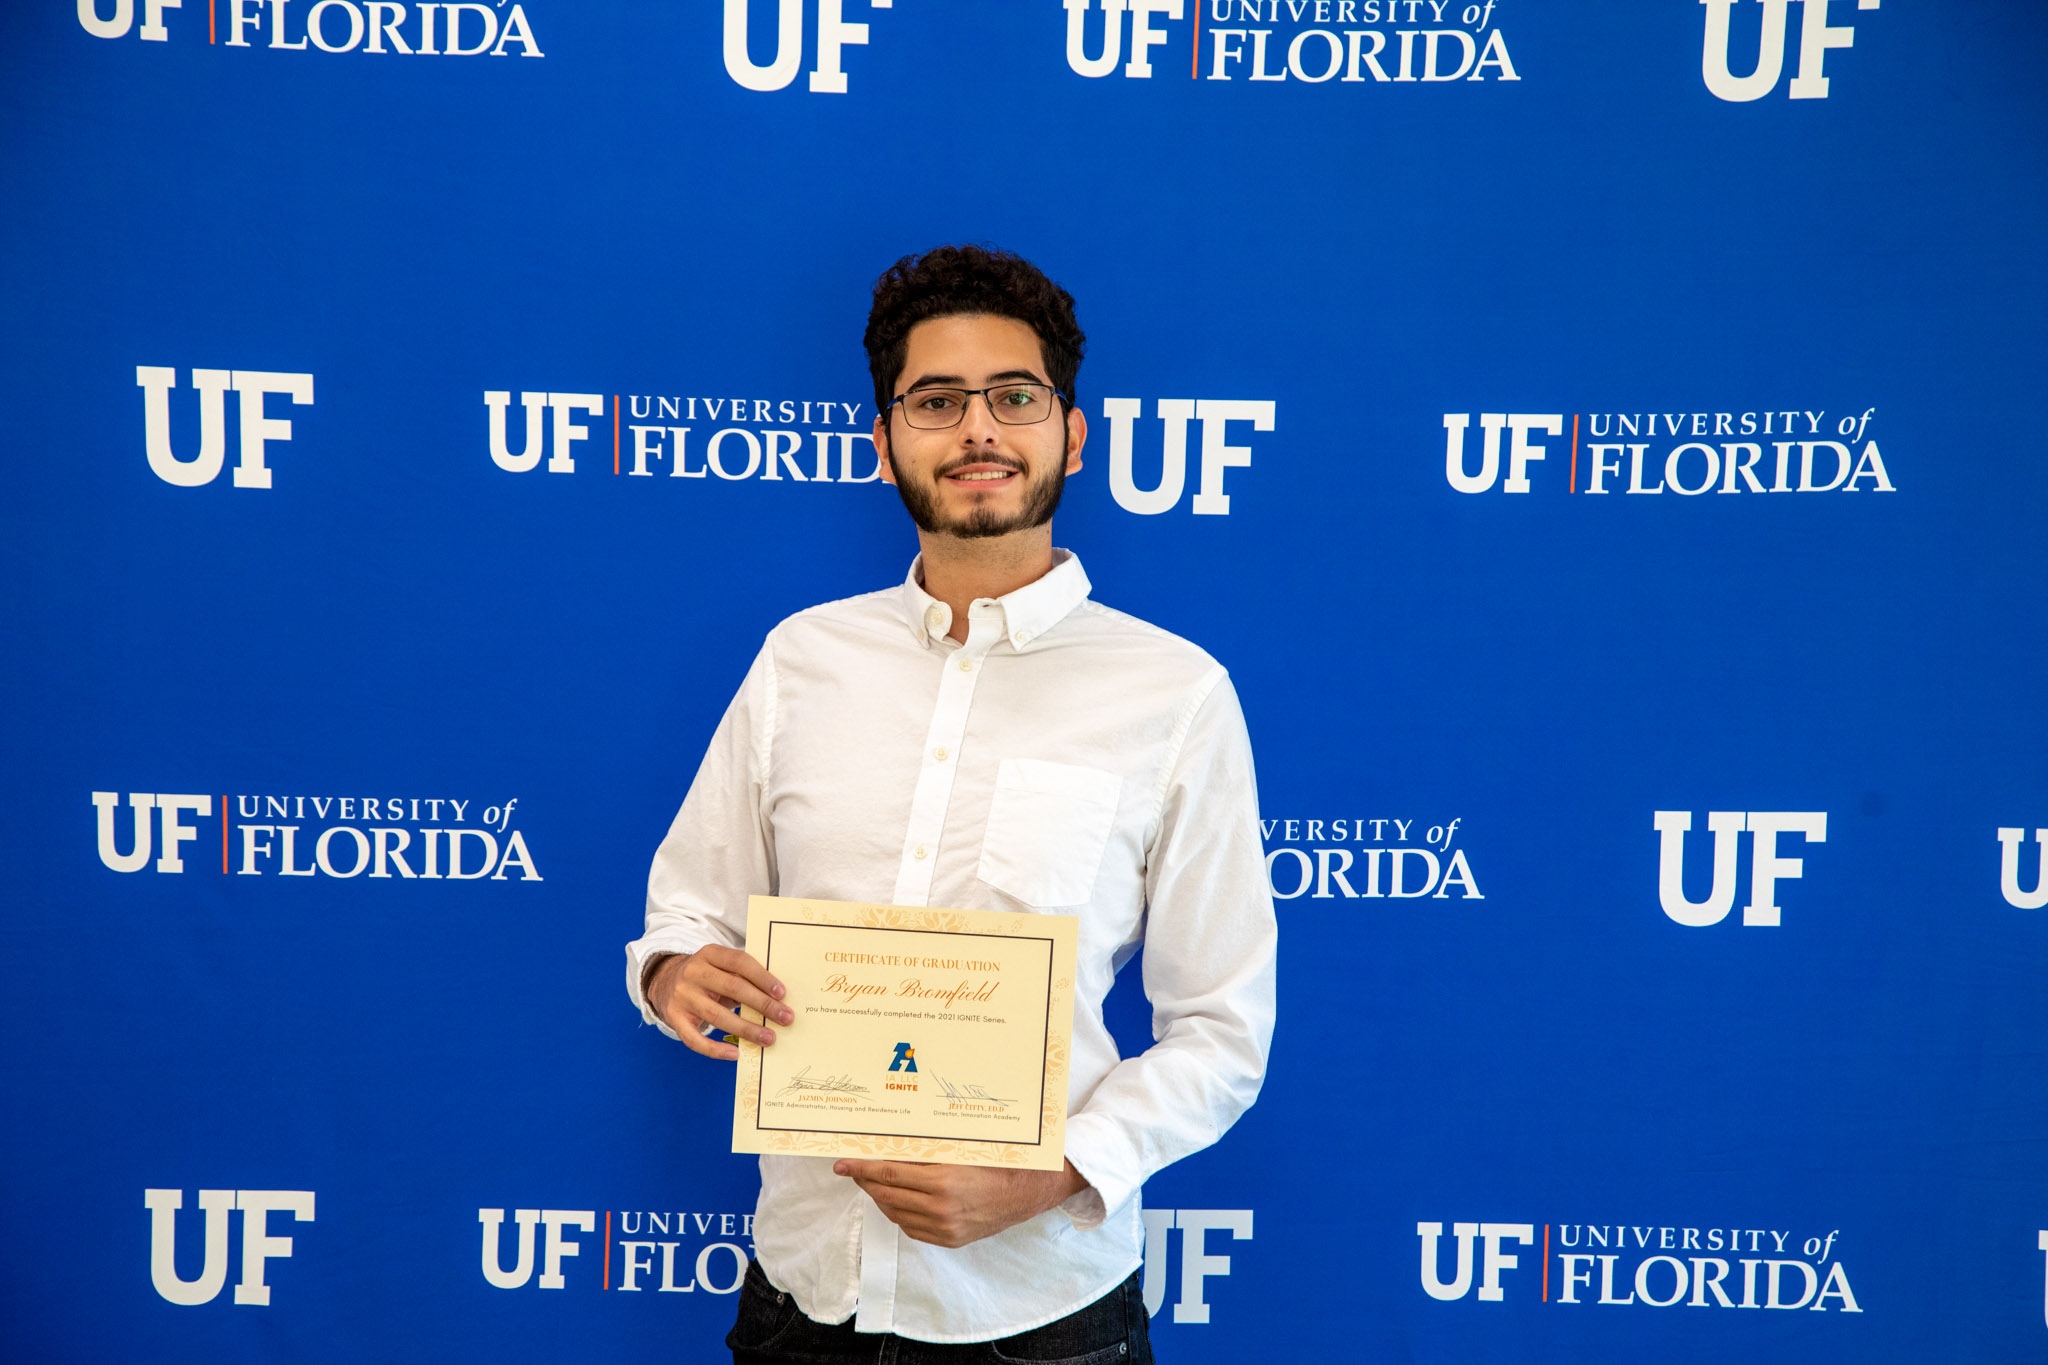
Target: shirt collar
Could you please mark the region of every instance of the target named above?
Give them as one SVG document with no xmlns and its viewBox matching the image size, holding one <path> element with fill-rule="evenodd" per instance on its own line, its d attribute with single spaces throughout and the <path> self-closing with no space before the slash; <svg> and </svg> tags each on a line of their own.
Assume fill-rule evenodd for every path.
<svg viewBox="0 0 2048 1365">
<path fill-rule="evenodd" d="M 1029 648 L 1089 597 L 1093 588 L 1077 556 L 1070 551 L 1055 548 L 1053 568 L 1038 579 L 995 600 L 1004 617 L 1004 634 L 1013 648 L 1021 652 Z M 911 565 L 901 591 L 907 626 L 920 645 L 945 636 L 951 625 L 951 609 L 924 590 L 921 581 L 921 554 Z"/>
</svg>

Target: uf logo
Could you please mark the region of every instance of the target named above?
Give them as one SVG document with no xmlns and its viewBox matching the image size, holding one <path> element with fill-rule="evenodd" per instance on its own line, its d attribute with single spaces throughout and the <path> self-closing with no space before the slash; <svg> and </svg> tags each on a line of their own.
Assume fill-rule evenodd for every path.
<svg viewBox="0 0 2048 1365">
<path fill-rule="evenodd" d="M 774 59 L 765 66 L 753 63 L 748 44 L 749 0 L 724 0 L 723 58 L 730 78 L 746 89 L 760 91 L 782 90 L 794 80 L 803 56 L 803 0 L 777 0 L 777 41 Z M 847 93 L 847 78 L 840 65 L 843 46 L 868 44 L 868 25 L 842 22 L 843 0 L 817 0 L 818 30 L 815 68 L 808 79 L 811 93 Z M 891 9 L 894 0 L 868 0 L 872 9 Z"/>
<path fill-rule="evenodd" d="M 152 824 L 149 813 L 154 808 L 160 816 L 162 852 L 155 865 L 158 872 L 180 874 L 184 869 L 180 846 L 197 838 L 197 829 L 184 823 L 180 813 L 189 811 L 202 818 L 212 815 L 211 796 L 186 794 L 129 793 L 133 824 L 129 852 L 118 852 L 115 810 L 119 800 L 118 792 L 95 792 L 91 794 L 97 815 L 98 852 L 103 863 L 113 871 L 127 873 L 139 871 L 148 863 L 152 852 Z"/>
<path fill-rule="evenodd" d="M 590 1234 L 596 1227 L 596 1211 L 518 1209 L 513 1211 L 517 1232 L 516 1264 L 510 1272 L 503 1270 L 500 1252 L 500 1232 L 507 1210 L 480 1208 L 482 1273 L 489 1284 L 500 1289 L 521 1289 L 533 1275 L 536 1223 L 546 1227 L 542 1272 L 537 1282 L 540 1289 L 565 1289 L 566 1279 L 562 1269 L 562 1259 L 580 1255 L 580 1244 L 564 1230 L 571 1227 Z"/>
<path fill-rule="evenodd" d="M 1151 489 L 1138 488 L 1135 471 L 1134 430 L 1142 412 L 1142 401 L 1134 398 L 1105 398 L 1103 412 L 1110 426 L 1110 492 L 1120 507 L 1140 515 L 1157 515 L 1178 506 L 1185 490 L 1188 458 L 1188 423 L 1198 420 L 1201 426 L 1199 487 L 1191 501 L 1191 511 L 1198 515 L 1229 515 L 1231 497 L 1222 490 L 1226 468 L 1250 466 L 1253 452 L 1249 446 L 1227 444 L 1228 422 L 1249 421 L 1256 432 L 1274 431 L 1277 405 L 1269 400 L 1160 399 L 1154 409 L 1164 428 L 1159 482 Z"/>
<path fill-rule="evenodd" d="M 918 1070 L 912 1045 L 901 1042 L 895 1045 L 895 1055 L 887 1069 L 891 1072 L 914 1072 Z"/>
<path fill-rule="evenodd" d="M 1439 1243 L 1444 1231 L 1442 1222 L 1417 1222 L 1417 1232 L 1421 1241 L 1421 1284 L 1428 1296 L 1440 1301 L 1460 1300 L 1469 1292 L 1472 1281 L 1475 1237 L 1484 1243 L 1481 1285 L 1477 1297 L 1482 1301 L 1502 1301 L 1505 1295 L 1499 1279 L 1502 1270 L 1518 1268 L 1518 1257 L 1501 1250 L 1504 1240 L 1529 1245 L 1534 1241 L 1534 1225 L 1527 1223 L 1459 1222 L 1452 1225 L 1456 1243 L 1456 1267 L 1451 1281 L 1440 1277 Z"/>
<path fill-rule="evenodd" d="M 1779 926 L 1781 910 L 1774 901 L 1776 880 L 1802 877 L 1803 860 L 1778 856 L 1777 837 L 1784 833 L 1799 833 L 1812 843 L 1826 842 L 1826 812 L 1708 812 L 1707 825 L 1714 835 L 1712 887 L 1706 900 L 1694 903 L 1686 898 L 1683 883 L 1684 841 L 1693 819 L 1689 811 L 1657 811 L 1653 823 L 1660 836 L 1659 895 L 1664 914 L 1679 924 L 1699 928 L 1720 922 L 1733 906 L 1736 887 L 1738 839 L 1745 829 L 1753 835 L 1751 897 L 1741 921 L 1747 926 Z"/>
<path fill-rule="evenodd" d="M 1174 1306 L 1172 1321 L 1183 1324 L 1209 1324 L 1211 1308 L 1204 1298 L 1204 1279 L 1230 1275 L 1231 1257 L 1207 1252 L 1207 1235 L 1212 1231 L 1229 1231 L 1233 1240 L 1252 1240 L 1255 1214 L 1251 1209 L 1140 1209 L 1145 1232 L 1142 1293 L 1148 1316 L 1156 1315 L 1165 1302 L 1169 1232 L 1177 1229 L 1182 1233 L 1180 1297 Z"/>
<path fill-rule="evenodd" d="M 112 17 L 100 18 L 98 0 L 77 0 L 77 14 L 79 21 L 88 33 L 98 38 L 117 39 L 125 36 L 133 25 L 134 0 L 114 0 Z M 182 8 L 182 0 L 144 0 L 144 22 L 139 35 L 145 41 L 167 41 L 168 32 L 162 18 L 163 10 Z"/>
<path fill-rule="evenodd" d="M 1112 74 L 1122 54 L 1123 13 L 1130 12 L 1130 59 L 1123 70 L 1126 78 L 1151 78 L 1153 71 L 1149 59 L 1149 48 L 1167 43 L 1168 34 L 1151 29 L 1152 16 L 1159 13 L 1178 22 L 1183 16 L 1183 0 L 1101 0 L 1104 23 L 1100 54 L 1094 58 L 1086 57 L 1086 16 L 1092 0 L 1063 0 L 1067 15 L 1067 62 L 1077 74 L 1095 79 Z"/>
<path fill-rule="evenodd" d="M 1545 459 L 1545 447 L 1528 440 L 1532 430 L 1558 437 L 1562 432 L 1563 414 L 1480 413 L 1483 442 L 1480 467 L 1476 474 L 1466 471 L 1465 436 L 1470 423 L 1470 413 L 1446 413 L 1442 419 L 1446 432 L 1446 475 L 1451 486 L 1461 493 L 1476 494 L 1492 489 L 1500 472 L 1500 432 L 1505 428 L 1511 433 L 1507 477 L 1502 486 L 1506 493 L 1529 493 L 1531 486 L 1527 471 L 1528 463 Z"/>
<path fill-rule="evenodd" d="M 2001 891 L 2007 902 L 2018 909 L 2038 909 L 2048 906 L 2048 829 L 2036 829 L 2033 836 L 2039 846 L 2040 858 L 2035 887 L 2032 891 L 2022 891 L 2019 884 L 2021 852 L 2026 832 L 2023 828 L 2000 827 L 1996 833 L 2001 846 Z"/>
<path fill-rule="evenodd" d="M 549 473 L 575 473 L 573 443 L 589 438 L 589 428 L 571 420 L 577 411 L 602 419 L 608 406 L 602 394 L 522 391 L 518 399 L 524 411 L 524 442 L 521 452 L 513 455 L 508 446 L 507 411 L 512 401 L 511 391 L 486 391 L 483 398 L 489 411 L 490 456 L 497 467 L 512 473 L 529 472 L 542 461 L 544 433 L 543 412 L 552 409 L 553 448 L 545 466 Z"/>
<path fill-rule="evenodd" d="M 267 1223 L 270 1212 L 290 1211 L 296 1221 L 314 1221 L 315 1195 L 312 1191 L 260 1190 L 199 1190 L 198 1206 L 204 1216 L 204 1256 L 199 1277 L 188 1281 L 178 1277 L 176 1266 L 176 1217 L 183 1203 L 182 1189 L 147 1189 L 144 1204 L 152 1213 L 150 1268 L 153 1286 L 165 1301 L 186 1307 L 213 1301 L 225 1283 L 228 1264 L 229 1213 L 238 1208 L 243 1214 L 242 1277 L 233 1294 L 236 1305 L 269 1305 L 271 1288 L 264 1282 L 266 1260 L 291 1256 L 293 1239 L 269 1235 Z"/>
<path fill-rule="evenodd" d="M 1730 73 L 1728 62 L 1732 8 L 1741 0 L 1700 0 L 1707 8 L 1701 73 L 1708 90 L 1723 101 L 1750 102 L 1771 93 L 1779 81 L 1783 64 L 1788 0 L 1759 0 L 1763 8 L 1758 60 L 1750 75 L 1738 78 Z M 1854 28 L 1849 26 L 1832 27 L 1828 23 L 1828 0 L 1803 0 L 1799 71 L 1788 87 L 1790 99 L 1819 99 L 1828 97 L 1829 81 L 1822 73 L 1826 50 L 1853 46 Z M 1880 0 L 1858 0 L 1858 9 L 1879 9 Z"/>
<path fill-rule="evenodd" d="M 144 391 L 145 448 L 150 469 L 167 483 L 188 488 L 213 482 L 223 467 L 225 452 L 225 391 L 232 386 L 239 393 L 240 459 L 232 478 L 236 488 L 271 488 L 273 479 L 266 463 L 266 442 L 291 440 L 291 420 L 265 416 L 265 397 L 269 394 L 288 394 L 296 406 L 314 403 L 312 374 L 195 368 L 189 374 L 200 396 L 200 440 L 197 454 L 182 460 L 173 453 L 170 434 L 169 393 L 177 384 L 175 367 L 137 366 L 136 382 Z"/>
</svg>

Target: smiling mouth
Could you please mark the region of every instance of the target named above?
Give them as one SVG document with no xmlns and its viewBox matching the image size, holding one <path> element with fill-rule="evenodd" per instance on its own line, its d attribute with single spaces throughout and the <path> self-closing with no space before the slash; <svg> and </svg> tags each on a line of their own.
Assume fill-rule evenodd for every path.
<svg viewBox="0 0 2048 1365">
<path fill-rule="evenodd" d="M 950 473 L 940 476 L 945 480 L 953 482 L 985 485 L 1012 480 L 1020 475 L 1021 471 L 1005 468 L 980 468 Z"/>
</svg>

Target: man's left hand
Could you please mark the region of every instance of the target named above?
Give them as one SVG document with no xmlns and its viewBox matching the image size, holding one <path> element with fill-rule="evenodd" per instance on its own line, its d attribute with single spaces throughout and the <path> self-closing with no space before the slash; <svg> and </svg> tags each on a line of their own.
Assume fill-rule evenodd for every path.
<svg viewBox="0 0 2048 1365">
<path fill-rule="evenodd" d="M 852 1178 L 896 1225 L 915 1240 L 955 1249 L 994 1234 L 1055 1207 L 1088 1186 L 1070 1162 L 1061 1171 L 1025 1170 L 977 1166 L 841 1159 L 834 1164 L 835 1173 Z"/>
</svg>

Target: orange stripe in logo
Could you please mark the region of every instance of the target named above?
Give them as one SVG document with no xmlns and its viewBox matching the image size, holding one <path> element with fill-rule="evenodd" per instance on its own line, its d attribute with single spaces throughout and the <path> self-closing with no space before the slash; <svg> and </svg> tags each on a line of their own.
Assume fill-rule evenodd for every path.
<svg viewBox="0 0 2048 1365">
<path fill-rule="evenodd" d="M 1572 494 L 1576 492 L 1576 469 L 1578 457 L 1579 441 L 1580 415 L 1575 413 L 1573 423 L 1573 451 L 1569 490 Z"/>
<path fill-rule="evenodd" d="M 619 474 L 619 395 L 614 395 L 614 472 L 615 476 Z"/>
<path fill-rule="evenodd" d="M 611 1230 L 612 1226 L 612 1211 L 606 1210 L 606 1241 L 604 1257 L 604 1271 L 601 1288 L 609 1290 Z"/>
<path fill-rule="evenodd" d="M 229 814 L 228 797 L 224 794 L 222 798 L 221 810 L 222 828 L 222 868 L 223 874 L 227 874 L 229 870 L 228 859 L 228 834 Z"/>
</svg>

